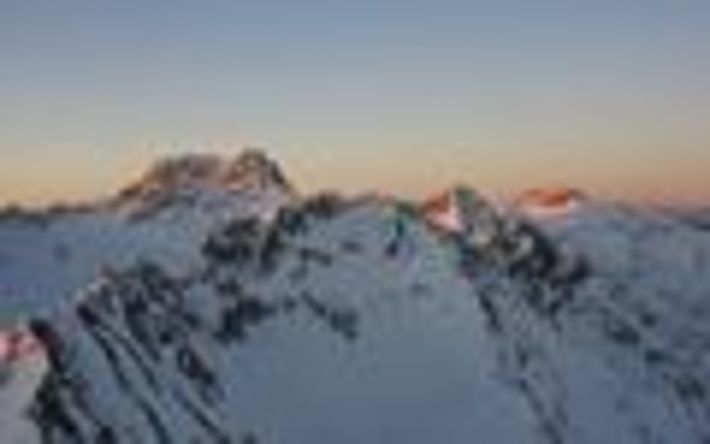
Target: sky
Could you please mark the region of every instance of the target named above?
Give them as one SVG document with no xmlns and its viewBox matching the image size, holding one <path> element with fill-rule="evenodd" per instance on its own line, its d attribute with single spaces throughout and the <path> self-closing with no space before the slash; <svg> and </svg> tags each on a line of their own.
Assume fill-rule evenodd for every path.
<svg viewBox="0 0 710 444">
<path fill-rule="evenodd" d="M 0 202 L 42 203 L 105 195 L 135 176 L 156 157 L 187 151 L 216 151 L 232 154 L 244 145 L 267 148 L 301 190 L 334 189 L 356 192 L 377 189 L 407 196 L 420 196 L 461 181 L 494 194 L 512 194 L 529 187 L 567 185 L 612 198 L 710 203 L 710 2 L 705 0 L 492 1 L 408 0 L 313 1 L 163 0 L 1 0 L 0 5 Z"/>
</svg>

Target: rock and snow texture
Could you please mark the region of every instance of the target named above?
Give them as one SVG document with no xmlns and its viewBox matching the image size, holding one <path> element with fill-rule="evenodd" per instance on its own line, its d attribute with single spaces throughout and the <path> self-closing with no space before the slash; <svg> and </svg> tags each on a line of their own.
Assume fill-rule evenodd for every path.
<svg viewBox="0 0 710 444">
<path fill-rule="evenodd" d="M 139 260 L 152 260 L 179 269 L 189 269 L 195 266 L 200 241 L 212 227 L 236 217 L 269 216 L 275 214 L 278 207 L 292 199 L 294 194 L 276 164 L 257 151 L 249 150 L 230 160 L 210 155 L 187 155 L 160 161 L 141 178 L 109 200 L 82 207 L 57 208 L 36 212 L 10 209 L 0 213 L 0 325 L 11 318 L 54 306 L 76 293 L 106 267 L 125 267 Z"/>
<path fill-rule="evenodd" d="M 19 443 L 459 443 L 710 443 L 710 235 L 676 218 L 591 203 L 556 219 L 539 219 L 495 209 L 471 190 L 459 187 L 441 199 L 446 204 L 420 206 L 379 198 L 345 200 L 329 194 L 279 205 L 274 217 L 234 215 L 189 238 L 193 257 L 189 268 L 153 256 L 107 268 L 86 283 L 74 302 L 52 312 L 32 315 L 24 331 L 43 346 L 13 362 L 13 377 L 0 383 L 0 424 L 17 434 Z M 37 365 L 16 364 L 35 358 Z"/>
<path fill-rule="evenodd" d="M 38 389 L 48 370 L 46 356 L 36 340 L 31 333 L 21 330 L 0 331 L 0 442 L 15 443 L 22 444 L 39 442 L 39 430 L 29 417 L 29 411 L 35 398 Z"/>
</svg>

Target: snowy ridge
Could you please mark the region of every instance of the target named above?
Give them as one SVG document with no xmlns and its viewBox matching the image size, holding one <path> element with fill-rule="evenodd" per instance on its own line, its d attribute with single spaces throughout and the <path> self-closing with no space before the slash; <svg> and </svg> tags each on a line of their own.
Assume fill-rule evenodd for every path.
<svg viewBox="0 0 710 444">
<path fill-rule="evenodd" d="M 390 199 L 366 198 L 350 200 L 329 194 L 279 204 L 270 218 L 238 212 L 188 239 L 193 256 L 189 268 L 151 258 L 107 268 L 87 283 L 75 302 L 55 312 L 34 315 L 27 327 L 46 351 L 30 355 L 46 361 L 47 369 L 27 383 L 28 368 L 15 368 L 0 386 L 0 393 L 18 393 L 22 401 L 0 409 L 0 424 L 13 424 L 23 442 L 64 443 L 440 443 L 706 443 L 710 438 L 710 236 L 679 219 L 615 206 L 585 205 L 563 217 L 540 219 L 493 207 L 473 190 L 461 186 L 424 206 Z"/>
<path fill-rule="evenodd" d="M 0 325 L 5 320 L 53 307 L 75 294 L 106 267 L 127 267 L 139 260 L 151 260 L 178 269 L 191 269 L 197 259 L 199 242 L 208 230 L 236 217 L 271 217 L 278 207 L 294 198 L 294 193 L 277 166 L 262 153 L 249 150 L 231 160 L 205 155 L 196 155 L 161 160 L 145 174 L 143 178 L 107 202 L 99 202 L 81 207 L 40 211 L 6 210 L 0 214 Z"/>
</svg>

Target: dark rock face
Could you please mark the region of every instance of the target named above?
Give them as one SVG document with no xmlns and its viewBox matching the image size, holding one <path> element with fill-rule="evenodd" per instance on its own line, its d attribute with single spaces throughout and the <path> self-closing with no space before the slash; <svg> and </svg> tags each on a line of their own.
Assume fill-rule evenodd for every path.
<svg viewBox="0 0 710 444">
<path fill-rule="evenodd" d="M 146 172 L 144 176 L 134 184 L 126 188 L 120 195 L 124 198 L 155 198 L 161 195 L 171 195 L 183 189 L 198 187 L 217 189 L 228 189 L 232 188 L 241 189 L 261 190 L 271 187 L 291 190 L 291 186 L 278 165 L 263 152 L 255 149 L 247 149 L 231 160 L 210 154 L 191 154 L 165 159 L 158 162 Z"/>
<path fill-rule="evenodd" d="M 254 149 L 246 149 L 234 158 L 227 158 L 212 154 L 189 154 L 164 159 L 157 162 L 140 178 L 119 192 L 117 196 L 108 202 L 108 207 L 127 214 L 130 221 L 141 222 L 152 219 L 156 216 L 177 208 L 187 209 L 196 212 L 219 212 L 235 205 L 235 201 L 241 198 L 252 200 L 277 195 L 286 200 L 296 195 L 295 191 L 277 163 L 269 158 L 264 152 Z"/>
<path fill-rule="evenodd" d="M 133 421 L 146 424 L 138 442 L 183 442 L 188 438 L 178 435 L 172 422 L 177 418 L 194 423 L 191 439 L 203 442 L 227 442 L 218 420 L 219 412 L 213 410 L 221 395 L 219 382 L 211 360 L 199 346 L 199 338 L 206 328 L 186 307 L 181 284 L 168 276 L 156 265 L 144 264 L 127 271 L 114 273 L 104 277 L 66 318 L 54 321 L 58 328 L 43 320 L 34 321 L 31 329 L 45 344 L 49 352 L 51 369 L 38 394 L 32 413 L 41 429 L 44 442 L 129 442 L 136 438 L 125 437 L 125 428 Z M 111 399 L 122 404 L 124 417 L 112 415 Z M 94 364 L 105 370 L 99 376 L 90 371 Z"/>
</svg>

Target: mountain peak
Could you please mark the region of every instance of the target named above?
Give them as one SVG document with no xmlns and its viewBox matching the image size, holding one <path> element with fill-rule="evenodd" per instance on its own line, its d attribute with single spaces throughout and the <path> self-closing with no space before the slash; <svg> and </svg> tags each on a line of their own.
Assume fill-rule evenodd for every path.
<svg viewBox="0 0 710 444">
<path fill-rule="evenodd" d="M 141 178 L 122 192 L 121 197 L 148 197 L 188 189 L 245 190 L 264 189 L 272 187 L 287 189 L 291 188 L 277 163 L 260 149 L 246 148 L 238 155 L 230 159 L 214 153 L 190 153 L 161 159 L 154 163 Z"/>
<path fill-rule="evenodd" d="M 517 207 L 521 208 L 523 211 L 532 215 L 553 215 L 566 214 L 572 211 L 588 199 L 586 194 L 582 191 L 578 189 L 569 187 L 552 187 L 548 188 L 534 188 L 524 191 L 515 201 Z"/>
<path fill-rule="evenodd" d="M 440 228 L 449 231 L 470 231 L 482 217 L 487 220 L 493 215 L 494 210 L 490 203 L 475 190 L 467 186 L 457 185 L 426 200 L 422 205 L 423 211 L 429 221 Z"/>
<path fill-rule="evenodd" d="M 246 148 L 233 161 L 226 163 L 223 178 L 226 183 L 240 187 L 253 187 L 264 188 L 270 186 L 275 186 L 287 189 L 291 188 L 279 165 L 267 155 L 265 151 L 255 148 Z"/>
</svg>

